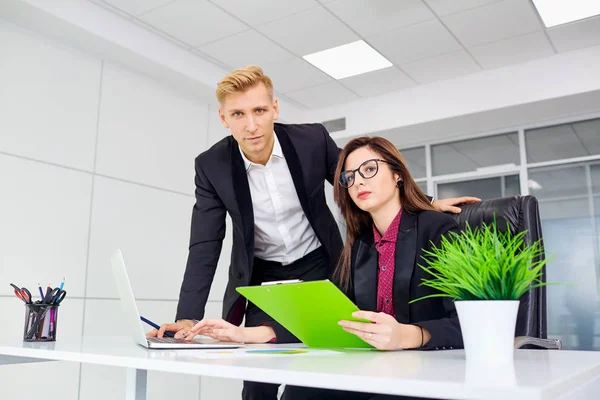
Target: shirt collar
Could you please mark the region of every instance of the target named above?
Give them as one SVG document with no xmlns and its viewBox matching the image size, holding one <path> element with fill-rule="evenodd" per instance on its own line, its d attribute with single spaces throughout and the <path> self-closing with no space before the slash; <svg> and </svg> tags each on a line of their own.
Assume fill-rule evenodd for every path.
<svg viewBox="0 0 600 400">
<path fill-rule="evenodd" d="M 270 158 L 269 161 L 274 157 L 282 159 L 284 158 L 283 154 L 282 149 L 277 136 L 274 131 L 273 136 L 274 134 L 274 144 L 272 153 Z M 243 159 L 246 170 L 247 172 L 253 165 L 257 165 L 258 164 L 254 163 L 247 158 L 240 147 L 238 146 L 239 151 Z"/>
<path fill-rule="evenodd" d="M 399 212 L 394 219 L 382 237 L 373 223 L 374 242 L 376 246 L 380 241 L 394 242 L 395 243 L 397 239 L 399 224 L 401 218 L 402 212 L 402 207 Z"/>
</svg>

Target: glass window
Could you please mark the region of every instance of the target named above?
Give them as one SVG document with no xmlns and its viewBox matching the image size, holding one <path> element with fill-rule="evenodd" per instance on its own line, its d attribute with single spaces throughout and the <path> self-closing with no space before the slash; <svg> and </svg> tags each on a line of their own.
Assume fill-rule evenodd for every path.
<svg viewBox="0 0 600 400">
<path fill-rule="evenodd" d="M 420 182 L 416 182 L 420 189 L 427 195 L 429 195 L 427 191 L 427 181 L 418 181 Z"/>
<path fill-rule="evenodd" d="M 527 153 L 527 162 L 531 163 L 586 156 L 600 154 L 600 119 L 596 119 L 586 121 L 528 130 L 525 133 L 525 137 Z"/>
<path fill-rule="evenodd" d="M 405 150 L 400 149 L 401 154 L 404 159 L 406 164 L 413 179 L 424 178 L 426 177 L 426 168 L 425 147 L 418 147 L 420 148 L 403 149 Z"/>
<path fill-rule="evenodd" d="M 569 218 L 580 217 L 589 217 L 589 203 L 585 167 L 578 164 L 578 166 L 569 166 L 549 167 L 538 169 L 530 169 L 528 187 L 529 185 L 530 194 L 536 196 L 540 204 L 540 212 L 543 219 Z"/>
<path fill-rule="evenodd" d="M 595 339 L 597 306 L 597 283 L 595 251 L 594 247 L 598 243 L 594 231 L 589 199 L 586 169 L 585 165 L 569 165 L 542 169 L 530 169 L 529 174 L 529 185 L 531 194 L 536 196 L 540 203 L 540 211 L 546 256 L 549 260 L 547 267 L 547 280 L 551 282 L 564 282 L 572 285 L 552 285 L 547 288 L 548 316 L 548 336 L 561 339 L 565 348 L 570 349 L 588 350 L 599 349 L 600 343 Z"/>
<path fill-rule="evenodd" d="M 469 196 L 475 196 L 484 199 L 490 199 L 511 196 L 520 194 L 520 182 L 518 174 L 504 177 L 495 177 L 448 183 L 441 183 L 437 185 L 437 197 L 441 199 L 452 197 Z"/>
<path fill-rule="evenodd" d="M 519 175 L 511 175 L 503 177 L 504 181 L 501 185 L 504 189 L 504 193 L 502 193 L 502 197 L 517 196 L 521 194 L 520 186 L 520 182 Z"/>
<path fill-rule="evenodd" d="M 432 146 L 432 161 L 433 175 L 442 175 L 465 172 L 475 171 L 479 168 L 508 164 L 520 165 L 520 158 L 518 136 L 516 132 L 507 134 L 491 136 L 436 145 Z"/>
<path fill-rule="evenodd" d="M 595 210 L 595 215 L 600 216 L 600 163 L 591 165 L 592 192 L 594 196 Z"/>
</svg>

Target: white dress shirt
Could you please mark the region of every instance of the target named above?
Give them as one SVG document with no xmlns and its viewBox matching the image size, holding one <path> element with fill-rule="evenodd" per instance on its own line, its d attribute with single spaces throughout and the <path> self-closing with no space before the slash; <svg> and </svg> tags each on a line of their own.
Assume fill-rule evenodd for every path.
<svg viewBox="0 0 600 400">
<path fill-rule="evenodd" d="M 249 161 L 240 149 L 241 154 L 245 164 L 252 200 L 254 216 L 255 248 L 255 256 L 265 260 L 280 262 L 285 265 L 296 261 L 317 248 L 321 245 L 302 208 L 294 185 L 293 178 L 286 161 L 276 134 L 274 134 L 274 146 L 271 156 L 266 165 L 257 164 Z"/>
</svg>

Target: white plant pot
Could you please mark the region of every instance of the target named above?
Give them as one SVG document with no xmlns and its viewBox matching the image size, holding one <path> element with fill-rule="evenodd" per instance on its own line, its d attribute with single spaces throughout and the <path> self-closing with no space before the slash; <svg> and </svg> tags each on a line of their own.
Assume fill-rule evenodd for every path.
<svg viewBox="0 0 600 400">
<path fill-rule="evenodd" d="M 514 350 L 514 342 L 517 316 L 519 304 L 518 300 L 511 301 L 491 300 L 476 300 L 474 301 L 456 301 L 455 303 L 461 327 L 467 362 L 479 364 L 508 364 L 513 362 Z"/>
</svg>

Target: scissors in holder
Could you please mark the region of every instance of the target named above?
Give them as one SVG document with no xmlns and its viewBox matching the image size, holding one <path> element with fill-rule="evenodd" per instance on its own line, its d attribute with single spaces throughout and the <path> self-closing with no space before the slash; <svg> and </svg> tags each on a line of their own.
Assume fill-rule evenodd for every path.
<svg viewBox="0 0 600 400">
<path fill-rule="evenodd" d="M 18 298 L 28 305 L 32 304 L 32 298 L 31 294 L 28 289 L 24 287 L 20 288 L 17 286 L 11 283 L 10 285 L 14 288 L 14 293 L 16 296 Z"/>
<path fill-rule="evenodd" d="M 42 301 L 41 305 L 42 309 L 35 320 L 27 334 L 27 338 L 32 338 L 34 333 L 39 329 L 41 324 L 49 310 L 55 305 L 59 305 L 64 299 L 66 295 L 66 291 L 62 290 L 57 287 L 47 292 Z"/>
<path fill-rule="evenodd" d="M 61 289 L 57 287 L 46 293 L 44 298 L 42 302 L 44 304 L 52 305 L 55 304 L 57 305 L 61 303 L 64 299 L 67 293 L 65 290 L 61 290 Z"/>
</svg>

